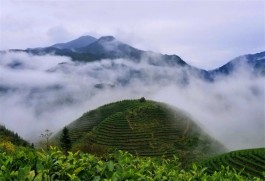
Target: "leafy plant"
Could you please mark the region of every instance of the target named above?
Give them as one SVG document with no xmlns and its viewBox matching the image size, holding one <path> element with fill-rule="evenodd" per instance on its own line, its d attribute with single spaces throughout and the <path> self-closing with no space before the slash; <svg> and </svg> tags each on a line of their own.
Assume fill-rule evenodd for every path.
<svg viewBox="0 0 265 181">
<path fill-rule="evenodd" d="M 117 151 L 104 157 L 99 157 L 89 154 L 78 152 L 74 153 L 70 152 L 66 155 L 56 147 L 50 147 L 49 151 L 40 150 L 38 151 L 28 148 L 18 147 L 14 153 L 7 152 L 0 149 L 0 180 L 38 181 L 63 180 L 74 180 L 78 181 L 85 180 L 111 180 L 115 181 L 126 180 L 158 180 L 173 181 L 177 180 L 184 181 L 189 180 L 193 181 L 200 180 L 239 180 L 237 181 L 249 180 L 260 181 L 260 178 L 249 176 L 245 176 L 235 170 L 232 170 L 227 167 L 222 167 L 220 171 L 212 174 L 207 173 L 207 169 L 199 167 L 194 164 L 192 168 L 188 170 L 182 169 L 179 160 L 176 156 L 170 159 L 132 156 L 129 152 Z"/>
</svg>

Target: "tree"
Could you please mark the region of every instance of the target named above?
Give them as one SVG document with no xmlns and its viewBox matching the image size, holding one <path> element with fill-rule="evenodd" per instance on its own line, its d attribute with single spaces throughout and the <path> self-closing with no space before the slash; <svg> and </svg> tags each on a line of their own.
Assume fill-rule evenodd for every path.
<svg viewBox="0 0 265 181">
<path fill-rule="evenodd" d="M 41 137 L 45 139 L 46 142 L 45 142 L 47 150 L 49 150 L 49 148 L 50 144 L 49 139 L 53 133 L 48 129 L 46 129 L 44 133 L 41 134 Z"/>
<path fill-rule="evenodd" d="M 65 153 L 70 150 L 71 150 L 72 146 L 71 139 L 70 141 L 69 131 L 67 127 L 64 127 L 62 133 L 60 140 L 60 144 L 62 149 L 63 149 Z"/>
<path fill-rule="evenodd" d="M 145 102 L 147 100 L 143 97 L 142 97 L 138 100 L 141 102 Z"/>
</svg>

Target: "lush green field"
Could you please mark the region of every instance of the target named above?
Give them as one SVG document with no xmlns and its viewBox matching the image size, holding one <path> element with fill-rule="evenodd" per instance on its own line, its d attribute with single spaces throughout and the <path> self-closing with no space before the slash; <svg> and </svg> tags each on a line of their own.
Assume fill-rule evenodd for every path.
<svg viewBox="0 0 265 181">
<path fill-rule="evenodd" d="M 205 156 L 218 153 L 225 150 L 223 146 L 209 136 L 202 130 L 187 116 L 181 111 L 164 104 L 152 101 L 129 100 L 125 100 L 101 106 L 97 109 L 88 112 L 78 119 L 67 126 L 74 146 L 80 150 L 86 151 L 85 148 L 92 144 L 101 145 L 109 148 L 113 148 L 127 151 L 135 155 L 146 156 L 171 156 L 176 153 L 184 164 Z"/>
<path fill-rule="evenodd" d="M 265 179 L 265 148 L 261 148 L 257 149 L 251 149 L 235 151 L 220 155 L 209 159 L 203 162 L 202 164 L 204 167 L 208 167 L 207 171 L 210 173 L 221 170 L 222 165 L 223 166 L 228 166 L 238 171 L 238 172 L 242 171 L 243 174 L 246 174 L 259 177 Z"/>
<path fill-rule="evenodd" d="M 48 181 L 59 180 L 88 181 L 86 180 L 97 181 L 101 180 L 108 181 L 133 180 L 138 180 L 177 181 L 175 180 L 184 181 L 193 181 L 202 180 L 221 181 L 240 180 L 238 181 L 254 180 L 261 181 L 262 179 L 244 175 L 228 169 L 229 168 L 224 168 L 219 172 L 215 172 L 212 174 L 207 173 L 205 168 L 198 168 L 194 163 L 193 167 L 188 170 L 183 170 L 180 166 L 178 159 L 174 157 L 170 159 L 160 158 L 142 157 L 134 156 L 128 153 L 120 151 L 108 155 L 104 157 L 97 157 L 91 154 L 81 153 L 80 152 L 74 153 L 70 152 L 66 155 L 56 148 L 52 148 L 48 151 L 40 151 L 28 148 L 16 147 L 16 151 L 0 148 L 0 181 L 25 181 Z"/>
</svg>

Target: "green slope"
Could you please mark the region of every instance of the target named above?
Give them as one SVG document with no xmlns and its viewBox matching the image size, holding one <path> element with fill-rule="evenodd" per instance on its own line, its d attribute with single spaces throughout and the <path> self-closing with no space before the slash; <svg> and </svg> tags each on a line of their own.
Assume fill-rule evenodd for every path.
<svg viewBox="0 0 265 181">
<path fill-rule="evenodd" d="M 82 143 L 103 145 L 111 148 L 115 148 L 128 151 L 134 154 L 142 156 L 172 156 L 173 154 L 177 154 L 181 160 L 186 162 L 193 161 L 200 157 L 210 155 L 224 150 L 224 147 L 219 143 L 206 134 L 188 117 L 181 111 L 173 108 L 165 104 L 152 101 L 127 100 L 117 102 L 105 105 L 86 113 L 78 119 L 66 127 L 69 129 L 70 136 L 74 144 L 78 144 Z"/>
<path fill-rule="evenodd" d="M 207 167 L 207 171 L 211 173 L 215 171 L 220 171 L 222 165 L 226 167 L 228 166 L 238 171 L 243 171 L 242 173 L 246 175 L 246 174 L 258 177 L 265 179 L 265 148 L 258 148 L 256 149 L 251 149 L 234 151 L 217 156 L 214 157 L 206 160 L 207 161 L 202 162 L 202 166 Z"/>
<path fill-rule="evenodd" d="M 29 143 L 22 138 L 16 133 L 15 133 L 12 131 L 8 130 L 5 126 L 1 125 L 0 126 L 0 143 L 5 141 L 9 141 L 13 144 L 19 146 L 29 146 Z"/>
</svg>

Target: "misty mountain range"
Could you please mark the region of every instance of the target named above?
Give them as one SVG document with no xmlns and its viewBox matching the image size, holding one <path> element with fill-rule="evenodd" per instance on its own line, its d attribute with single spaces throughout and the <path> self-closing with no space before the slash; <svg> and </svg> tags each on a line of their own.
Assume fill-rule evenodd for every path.
<svg viewBox="0 0 265 181">
<path fill-rule="evenodd" d="M 48 47 L 40 48 L 29 48 L 25 50 L 13 49 L 9 51 L 22 52 L 26 52 L 30 54 L 37 55 L 44 55 L 49 54 L 61 56 L 65 56 L 70 57 L 73 61 L 90 62 L 106 59 L 127 59 L 133 61 L 137 63 L 142 59 L 147 62 L 151 65 L 158 66 L 162 66 L 179 67 L 187 69 L 194 74 L 206 80 L 213 81 L 217 77 L 221 75 L 229 75 L 233 73 L 237 66 L 244 64 L 248 66 L 254 72 L 258 74 L 265 74 L 265 52 L 240 56 L 230 61 L 226 64 L 220 67 L 213 70 L 208 71 L 194 67 L 188 64 L 177 55 L 169 55 L 157 53 L 150 51 L 146 51 L 140 50 L 129 45 L 125 43 L 119 41 L 112 36 L 104 36 L 98 39 L 91 36 L 82 36 L 77 39 L 64 43 L 58 43 Z M 183 80 L 186 80 L 185 74 Z"/>
<path fill-rule="evenodd" d="M 265 52 L 237 57 L 221 67 L 209 71 L 197 68 L 188 64 L 177 55 L 166 55 L 149 51 L 143 51 L 121 42 L 109 35 L 98 39 L 88 36 L 83 36 L 75 40 L 65 43 L 59 43 L 43 48 L 31 48 L 24 50 L 14 49 L 0 53 L 0 123 L 27 139 L 37 139 L 40 132 L 47 128 L 51 128 L 56 131 L 82 115 L 83 113 L 102 105 L 124 99 L 138 99 L 142 97 L 160 102 L 164 102 L 179 108 L 187 113 L 218 140 L 233 149 L 260 147 L 264 144 L 264 102 L 265 92 L 264 88 L 265 62 Z"/>
</svg>

